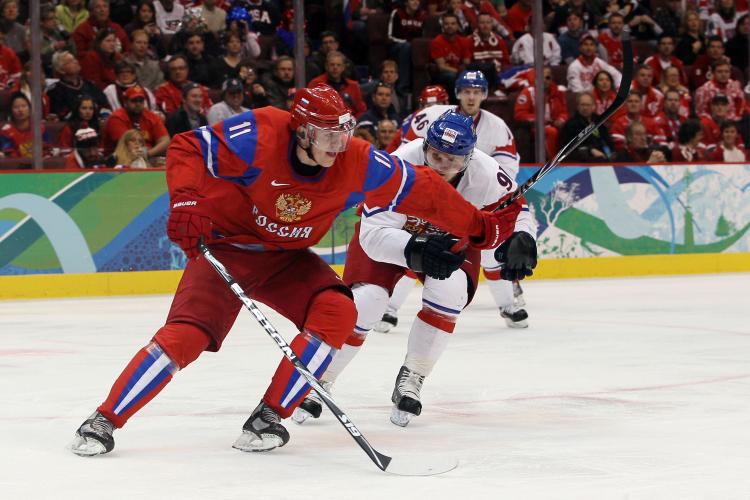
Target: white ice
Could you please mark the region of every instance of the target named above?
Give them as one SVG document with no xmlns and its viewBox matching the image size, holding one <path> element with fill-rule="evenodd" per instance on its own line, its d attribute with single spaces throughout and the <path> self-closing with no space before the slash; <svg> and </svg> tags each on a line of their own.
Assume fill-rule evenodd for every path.
<svg viewBox="0 0 750 500">
<path fill-rule="evenodd" d="M 423 388 L 424 413 L 403 430 L 389 423 L 391 387 L 404 354 L 409 325 L 417 309 L 420 289 L 415 289 L 400 316 L 401 323 L 391 334 L 371 334 L 365 348 L 334 387 L 334 397 L 378 450 L 398 457 L 409 453 L 452 454 L 460 460 L 459 468 L 440 477 L 406 478 L 380 473 L 328 412 L 317 422 L 300 427 L 287 420 L 292 439 L 286 447 L 264 454 L 245 454 L 230 448 L 250 410 L 257 404 L 280 357 L 280 351 L 244 309 L 220 353 L 207 353 L 176 377 L 169 386 L 115 435 L 116 449 L 109 455 L 81 459 L 65 449 L 77 427 L 105 397 L 118 373 L 162 323 L 171 301 L 169 296 L 0 302 L 0 499 L 231 499 L 455 499 L 750 499 L 750 274 L 731 274 L 684 277 L 529 282 L 524 285 L 531 320 L 528 330 L 509 330 L 502 323 L 484 286 L 461 319 L 451 344 Z M 291 324 L 270 312 L 271 321 L 290 339 L 294 334 Z"/>
</svg>

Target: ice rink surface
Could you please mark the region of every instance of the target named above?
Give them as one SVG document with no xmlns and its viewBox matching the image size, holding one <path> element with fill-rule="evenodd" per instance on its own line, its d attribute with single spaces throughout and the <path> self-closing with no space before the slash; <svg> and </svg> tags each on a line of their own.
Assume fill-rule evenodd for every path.
<svg viewBox="0 0 750 500">
<path fill-rule="evenodd" d="M 413 453 L 450 454 L 461 460 L 458 469 L 438 477 L 406 478 L 380 473 L 328 411 L 317 422 L 301 427 L 289 422 L 290 444 L 266 454 L 245 454 L 230 448 L 246 417 L 262 395 L 281 353 L 244 309 L 220 353 L 207 353 L 180 374 L 124 428 L 115 432 L 116 448 L 111 454 L 88 459 L 76 457 L 65 449 L 77 427 L 104 398 L 117 374 L 163 322 L 171 296 L 0 302 L 0 499 L 15 499 L 330 499 L 637 499 L 750 499 L 750 274 L 728 274 L 684 277 L 530 282 L 524 285 L 531 320 L 528 330 L 509 330 L 501 321 L 484 286 L 460 320 L 453 340 L 423 388 L 424 412 L 404 430 L 389 423 L 390 393 L 404 354 L 408 330 L 419 303 L 418 287 L 401 313 L 399 327 L 390 334 L 371 334 L 362 352 L 334 387 L 334 397 L 376 448 L 395 457 Z M 271 312 L 271 319 L 289 340 L 294 333 L 292 325 Z"/>
</svg>

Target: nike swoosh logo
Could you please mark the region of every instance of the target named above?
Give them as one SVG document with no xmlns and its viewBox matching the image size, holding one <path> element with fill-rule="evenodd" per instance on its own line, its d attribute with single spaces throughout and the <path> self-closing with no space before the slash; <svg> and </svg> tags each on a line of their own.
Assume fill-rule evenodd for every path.
<svg viewBox="0 0 750 500">
<path fill-rule="evenodd" d="M 277 187 L 289 186 L 292 184 L 284 183 L 280 183 L 275 180 L 272 180 L 271 184 L 272 186 Z"/>
</svg>

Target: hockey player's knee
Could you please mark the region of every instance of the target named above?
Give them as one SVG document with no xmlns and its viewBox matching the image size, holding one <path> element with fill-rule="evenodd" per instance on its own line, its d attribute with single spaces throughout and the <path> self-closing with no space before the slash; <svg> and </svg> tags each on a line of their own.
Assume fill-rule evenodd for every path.
<svg viewBox="0 0 750 500">
<path fill-rule="evenodd" d="M 351 333 L 346 339 L 345 344 L 355 347 L 359 347 L 363 344 L 366 339 L 367 335 L 367 331 L 361 331 L 356 325 L 354 329 Z"/>
<path fill-rule="evenodd" d="M 455 328 L 457 320 L 457 314 L 451 314 L 438 311 L 427 305 L 424 305 L 417 315 L 417 317 L 427 324 L 433 327 L 448 333 L 452 333 Z"/>
<path fill-rule="evenodd" d="M 356 326 L 355 333 L 358 331 L 363 334 L 369 332 L 382 317 L 385 312 L 388 305 L 389 295 L 386 289 L 378 285 L 362 283 L 357 283 L 352 288 L 357 311 Z"/>
<path fill-rule="evenodd" d="M 208 335 L 201 329 L 195 326 L 184 323 L 169 323 L 162 327 L 156 334 L 153 339 L 169 357 L 173 361 L 182 369 L 195 360 L 208 347 L 210 340 Z"/>
<path fill-rule="evenodd" d="M 305 329 L 335 348 L 339 349 L 354 328 L 357 317 L 357 311 L 354 303 L 350 297 L 335 288 L 329 288 L 317 294 L 311 301 L 304 327 Z"/>
<path fill-rule="evenodd" d="M 497 281 L 501 279 L 500 273 L 501 273 L 502 268 L 498 268 L 496 269 L 483 269 L 485 278 L 489 281 Z"/>
</svg>

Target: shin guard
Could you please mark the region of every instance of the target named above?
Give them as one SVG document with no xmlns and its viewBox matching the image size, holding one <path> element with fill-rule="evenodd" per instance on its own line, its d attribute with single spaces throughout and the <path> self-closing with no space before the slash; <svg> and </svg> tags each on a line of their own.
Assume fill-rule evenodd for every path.
<svg viewBox="0 0 750 500">
<path fill-rule="evenodd" d="M 99 406 L 98 411 L 106 417 L 118 428 L 122 427 L 130 417 L 158 394 L 161 390 L 171 379 L 174 373 L 180 370 L 178 366 L 162 349 L 157 343 L 151 342 L 136 354 L 115 382 L 106 400 Z"/>
<path fill-rule="evenodd" d="M 263 398 L 264 402 L 279 414 L 283 418 L 289 417 L 295 408 L 309 391 L 310 387 L 305 378 L 300 375 L 289 360 L 284 358 L 279 365 Z M 291 348 L 312 374 L 319 379 L 326 370 L 336 350 L 309 332 L 304 332 L 297 335 L 290 344 Z"/>
</svg>

